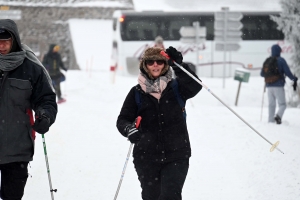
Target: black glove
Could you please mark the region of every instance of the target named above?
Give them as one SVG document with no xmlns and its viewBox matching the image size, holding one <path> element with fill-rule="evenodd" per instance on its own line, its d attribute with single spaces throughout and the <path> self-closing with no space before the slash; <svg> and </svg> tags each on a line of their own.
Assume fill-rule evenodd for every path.
<svg viewBox="0 0 300 200">
<path fill-rule="evenodd" d="M 34 125 L 32 127 L 35 131 L 41 134 L 43 134 L 47 132 L 48 132 L 50 124 L 50 119 L 47 115 L 43 109 L 38 110 L 35 114 L 35 118 L 36 118 Z"/>
<path fill-rule="evenodd" d="M 62 69 L 67 72 L 68 70 L 68 68 L 63 65 L 62 67 L 61 65 L 61 69 Z"/>
<path fill-rule="evenodd" d="M 125 129 L 125 131 L 126 135 L 130 142 L 135 144 L 136 143 L 139 141 L 140 141 L 141 137 L 141 133 L 139 131 L 136 127 L 136 119 L 135 122 L 126 126 Z"/>
<path fill-rule="evenodd" d="M 174 61 L 179 64 L 183 64 L 182 63 L 183 58 L 181 52 L 177 51 L 174 47 L 170 46 L 170 47 L 166 49 L 166 52 L 170 58 L 168 61 L 168 64 L 173 67 L 174 66 L 176 66 L 173 61 Z"/>
<path fill-rule="evenodd" d="M 296 76 L 294 80 L 293 87 L 293 88 L 295 92 L 297 88 L 297 82 L 298 78 Z"/>
</svg>

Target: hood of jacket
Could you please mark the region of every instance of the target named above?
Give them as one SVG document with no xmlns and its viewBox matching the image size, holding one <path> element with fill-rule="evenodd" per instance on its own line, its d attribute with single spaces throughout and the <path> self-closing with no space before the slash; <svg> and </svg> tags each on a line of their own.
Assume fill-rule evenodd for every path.
<svg viewBox="0 0 300 200">
<path fill-rule="evenodd" d="M 276 44 L 277 45 L 273 45 L 271 48 L 271 55 L 275 57 L 279 57 L 281 53 L 281 49 L 282 50 L 280 46 Z"/>
<path fill-rule="evenodd" d="M 13 40 L 13 44 L 12 47 L 11 52 L 15 52 L 23 50 L 21 48 L 21 42 L 18 29 L 16 24 L 13 20 L 9 19 L 0 19 L 0 28 L 2 28 L 10 32 L 12 36 Z"/>
<path fill-rule="evenodd" d="M 50 44 L 49 47 L 49 49 L 47 53 L 49 54 L 53 53 L 53 48 L 57 45 L 55 44 Z"/>
</svg>

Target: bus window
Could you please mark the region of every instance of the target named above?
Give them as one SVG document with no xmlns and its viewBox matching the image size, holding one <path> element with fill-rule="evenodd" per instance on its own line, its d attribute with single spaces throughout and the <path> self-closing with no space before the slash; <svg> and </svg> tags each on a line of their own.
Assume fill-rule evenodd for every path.
<svg viewBox="0 0 300 200">
<path fill-rule="evenodd" d="M 200 19 L 200 27 L 206 27 L 206 40 L 213 40 L 214 38 L 214 17 L 212 16 L 201 16 Z"/>
<path fill-rule="evenodd" d="M 155 37 L 159 35 L 166 41 L 170 40 L 177 41 L 181 38 L 179 31 L 182 26 L 192 26 L 195 21 L 199 21 L 201 27 L 206 27 L 206 40 L 214 40 L 214 14 L 194 15 L 189 14 L 187 15 L 183 14 L 179 15 L 174 15 L 168 14 L 170 15 L 136 16 L 126 16 L 125 21 L 121 22 L 121 37 L 123 41 L 154 41 Z M 272 21 L 269 15 L 265 14 L 264 15 L 260 14 L 245 13 L 241 21 L 243 25 L 242 32 L 242 40 L 283 40 L 284 36 L 281 31 L 277 30 L 277 26 L 276 22 Z"/>
<path fill-rule="evenodd" d="M 182 26 L 190 26 L 190 20 L 188 18 L 184 17 L 171 21 L 170 19 L 170 23 L 168 28 L 169 30 L 169 37 L 170 35 L 169 39 L 172 40 L 179 40 L 181 36 L 180 35 L 179 31 Z"/>
<path fill-rule="evenodd" d="M 122 23 L 122 27 L 121 36 L 123 40 L 133 41 L 144 40 L 154 40 L 154 39 L 157 35 L 157 27 L 156 23 L 151 19 L 153 18 L 143 18 L 145 17 L 138 18 L 126 17 L 125 21 Z"/>
<path fill-rule="evenodd" d="M 170 40 L 174 40 L 178 41 L 181 37 L 179 31 L 182 26 L 192 26 L 194 21 L 199 21 L 201 26 L 206 26 L 207 30 L 207 40 L 213 40 L 214 31 L 213 26 L 213 15 L 207 15 L 203 16 L 195 15 L 173 15 L 161 16 L 126 16 L 125 21 L 121 23 L 121 36 L 122 40 L 127 41 L 141 41 L 150 40 L 154 41 L 155 37 L 159 35 L 166 41 Z"/>
<path fill-rule="evenodd" d="M 278 30 L 277 31 L 277 26 L 276 22 L 272 21 L 268 15 L 255 15 L 257 16 L 249 15 L 244 15 L 243 19 L 241 21 L 243 25 L 242 32 L 242 39 L 245 40 L 283 40 L 284 36 L 282 32 Z"/>
</svg>

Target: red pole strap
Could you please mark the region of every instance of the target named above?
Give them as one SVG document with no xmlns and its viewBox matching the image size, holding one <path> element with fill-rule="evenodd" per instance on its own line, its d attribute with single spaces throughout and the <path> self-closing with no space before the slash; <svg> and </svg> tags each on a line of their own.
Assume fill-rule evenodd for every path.
<svg viewBox="0 0 300 200">
<path fill-rule="evenodd" d="M 170 59 L 170 58 L 166 52 L 162 51 L 161 50 L 160 54 L 168 59 Z"/>
<path fill-rule="evenodd" d="M 140 124 L 142 117 L 140 116 L 138 116 L 136 120 L 136 128 L 138 128 Z"/>
<path fill-rule="evenodd" d="M 31 109 L 27 109 L 26 111 L 29 117 L 31 126 L 35 125 L 34 124 L 34 119 L 33 114 Z M 32 127 L 32 136 L 34 140 L 36 137 L 35 131 Z"/>
</svg>

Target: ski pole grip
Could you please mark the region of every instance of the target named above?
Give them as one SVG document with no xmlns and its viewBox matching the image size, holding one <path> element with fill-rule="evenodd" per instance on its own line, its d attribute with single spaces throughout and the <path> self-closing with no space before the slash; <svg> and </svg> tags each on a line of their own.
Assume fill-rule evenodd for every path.
<svg viewBox="0 0 300 200">
<path fill-rule="evenodd" d="M 161 50 L 160 54 L 168 59 L 170 59 L 170 58 L 166 52 L 162 51 Z"/>
<path fill-rule="evenodd" d="M 135 125 L 136 123 L 136 128 L 138 128 L 140 124 L 142 118 L 143 117 L 139 116 L 136 118 L 136 122 Z"/>
</svg>

